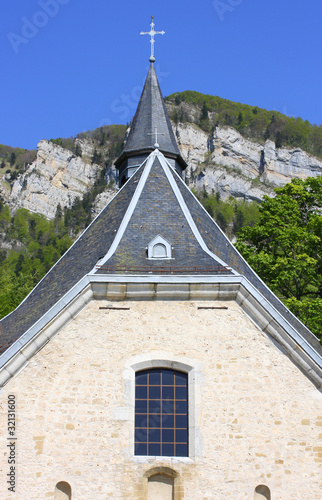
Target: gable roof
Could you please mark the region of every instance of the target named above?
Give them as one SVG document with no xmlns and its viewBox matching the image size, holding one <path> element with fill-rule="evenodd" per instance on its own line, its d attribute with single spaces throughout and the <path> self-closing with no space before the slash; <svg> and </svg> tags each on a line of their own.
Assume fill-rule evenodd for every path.
<svg viewBox="0 0 322 500">
<path fill-rule="evenodd" d="M 116 298 L 185 298 L 234 299 L 263 331 L 276 341 L 281 349 L 318 385 L 322 386 L 322 347 L 316 338 L 282 303 L 260 279 L 245 261 L 184 183 L 167 158 L 175 158 L 185 166 L 177 145 L 162 97 L 153 64 L 151 65 L 127 142 L 118 162 L 127 156 L 143 151 L 149 155 L 123 187 L 63 256 L 15 310 L 0 321 L 0 382 L 4 383 L 43 345 L 93 297 L 104 298 L 108 296 Z M 148 258 L 147 247 L 160 234 L 171 246 L 171 258 L 164 260 Z M 109 286 L 121 283 L 121 292 L 107 292 Z M 160 148 L 154 149 L 156 126 Z"/>
<path fill-rule="evenodd" d="M 314 336 L 277 298 L 252 270 L 184 183 L 160 151 L 155 150 L 80 237 L 48 273 L 16 310 L 1 320 L 1 342 L 3 354 L 0 358 L 0 366 L 6 364 L 22 347 L 26 345 L 91 283 L 127 282 L 164 283 L 218 283 L 223 291 L 225 287 L 244 287 L 237 297 L 241 305 L 255 322 L 268 334 L 273 335 L 293 359 L 304 368 L 310 378 L 322 385 L 322 347 Z M 172 246 L 172 258 L 167 262 L 156 259 L 147 259 L 147 245 L 160 233 Z M 283 333 L 281 337 L 276 334 L 276 328 Z M 226 298 L 233 297 L 229 293 Z"/>
</svg>

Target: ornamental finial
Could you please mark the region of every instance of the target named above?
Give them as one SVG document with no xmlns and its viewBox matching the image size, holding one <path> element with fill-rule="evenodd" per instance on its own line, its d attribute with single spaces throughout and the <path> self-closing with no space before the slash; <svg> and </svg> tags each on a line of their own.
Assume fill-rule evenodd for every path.
<svg viewBox="0 0 322 500">
<path fill-rule="evenodd" d="M 163 31 L 155 31 L 154 28 L 155 25 L 153 21 L 154 20 L 154 16 L 151 16 L 151 22 L 150 27 L 151 25 L 151 30 L 148 32 L 144 32 L 142 31 L 141 30 L 140 35 L 150 35 L 151 37 L 150 41 L 151 45 L 151 54 L 149 60 L 151 62 L 155 62 L 154 49 L 154 44 L 155 42 L 154 37 L 157 33 L 158 34 L 164 35 L 166 33 Z"/>
</svg>

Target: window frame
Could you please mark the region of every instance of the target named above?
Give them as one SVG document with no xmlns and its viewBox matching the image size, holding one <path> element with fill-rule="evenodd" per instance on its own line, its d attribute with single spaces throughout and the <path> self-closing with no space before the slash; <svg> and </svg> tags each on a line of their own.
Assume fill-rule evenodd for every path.
<svg viewBox="0 0 322 500">
<path fill-rule="evenodd" d="M 188 373 L 188 410 L 189 414 L 188 427 L 188 440 L 189 444 L 188 457 L 175 457 L 176 461 L 187 463 L 194 463 L 194 457 L 201 456 L 203 447 L 201 436 L 201 431 L 198 425 L 200 412 L 200 404 L 201 384 L 203 379 L 203 375 L 201 369 L 201 363 L 199 360 L 182 357 L 172 356 L 162 351 L 154 351 L 131 357 L 125 363 L 123 374 L 124 390 L 124 406 L 115 409 L 114 416 L 117 420 L 125 420 L 129 422 L 130 438 L 128 452 L 128 456 L 136 462 L 145 463 L 151 462 L 154 456 L 134 455 L 135 431 L 135 372 L 151 368 L 169 368 Z M 159 459 L 165 462 L 173 460 L 173 457 L 161 457 L 155 456 L 154 459 Z"/>
<path fill-rule="evenodd" d="M 170 368 L 156 367 L 135 371 L 135 456 L 152 456 L 159 455 L 163 457 L 189 457 L 189 424 L 188 373 Z M 159 453 L 151 452 L 151 448 L 159 451 Z"/>
<path fill-rule="evenodd" d="M 172 258 L 172 249 L 171 245 L 164 237 L 159 234 L 148 243 L 147 250 L 147 258 L 150 260 L 171 260 Z M 158 245 L 163 246 L 166 253 L 162 256 L 155 255 L 155 250 Z"/>
</svg>

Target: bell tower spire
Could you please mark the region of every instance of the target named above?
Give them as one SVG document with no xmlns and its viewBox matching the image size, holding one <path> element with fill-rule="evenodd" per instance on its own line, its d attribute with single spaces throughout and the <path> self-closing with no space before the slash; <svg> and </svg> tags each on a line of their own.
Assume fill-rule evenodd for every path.
<svg viewBox="0 0 322 500">
<path fill-rule="evenodd" d="M 151 27 L 151 32 L 141 32 L 140 35 L 149 34 L 151 37 L 151 46 L 150 67 L 135 115 L 132 121 L 128 136 L 122 152 L 115 165 L 119 172 L 119 186 L 123 185 L 126 181 L 136 170 L 153 150 L 157 148 L 161 151 L 178 173 L 182 176 L 183 171 L 187 165 L 180 153 L 161 92 L 154 66 L 154 36 L 157 34 L 164 34 L 164 31 L 158 32 L 154 30 L 153 16 L 152 18 Z"/>
</svg>

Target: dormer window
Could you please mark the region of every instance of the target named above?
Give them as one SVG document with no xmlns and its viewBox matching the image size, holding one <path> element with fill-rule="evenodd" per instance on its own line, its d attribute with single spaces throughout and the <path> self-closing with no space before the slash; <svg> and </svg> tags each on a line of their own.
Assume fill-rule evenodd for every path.
<svg viewBox="0 0 322 500">
<path fill-rule="evenodd" d="M 149 243 L 147 248 L 148 252 L 148 259 L 160 259 L 158 260 L 171 259 L 172 257 L 172 251 L 171 246 L 168 241 L 164 239 L 161 235 L 158 235 Z"/>
</svg>

